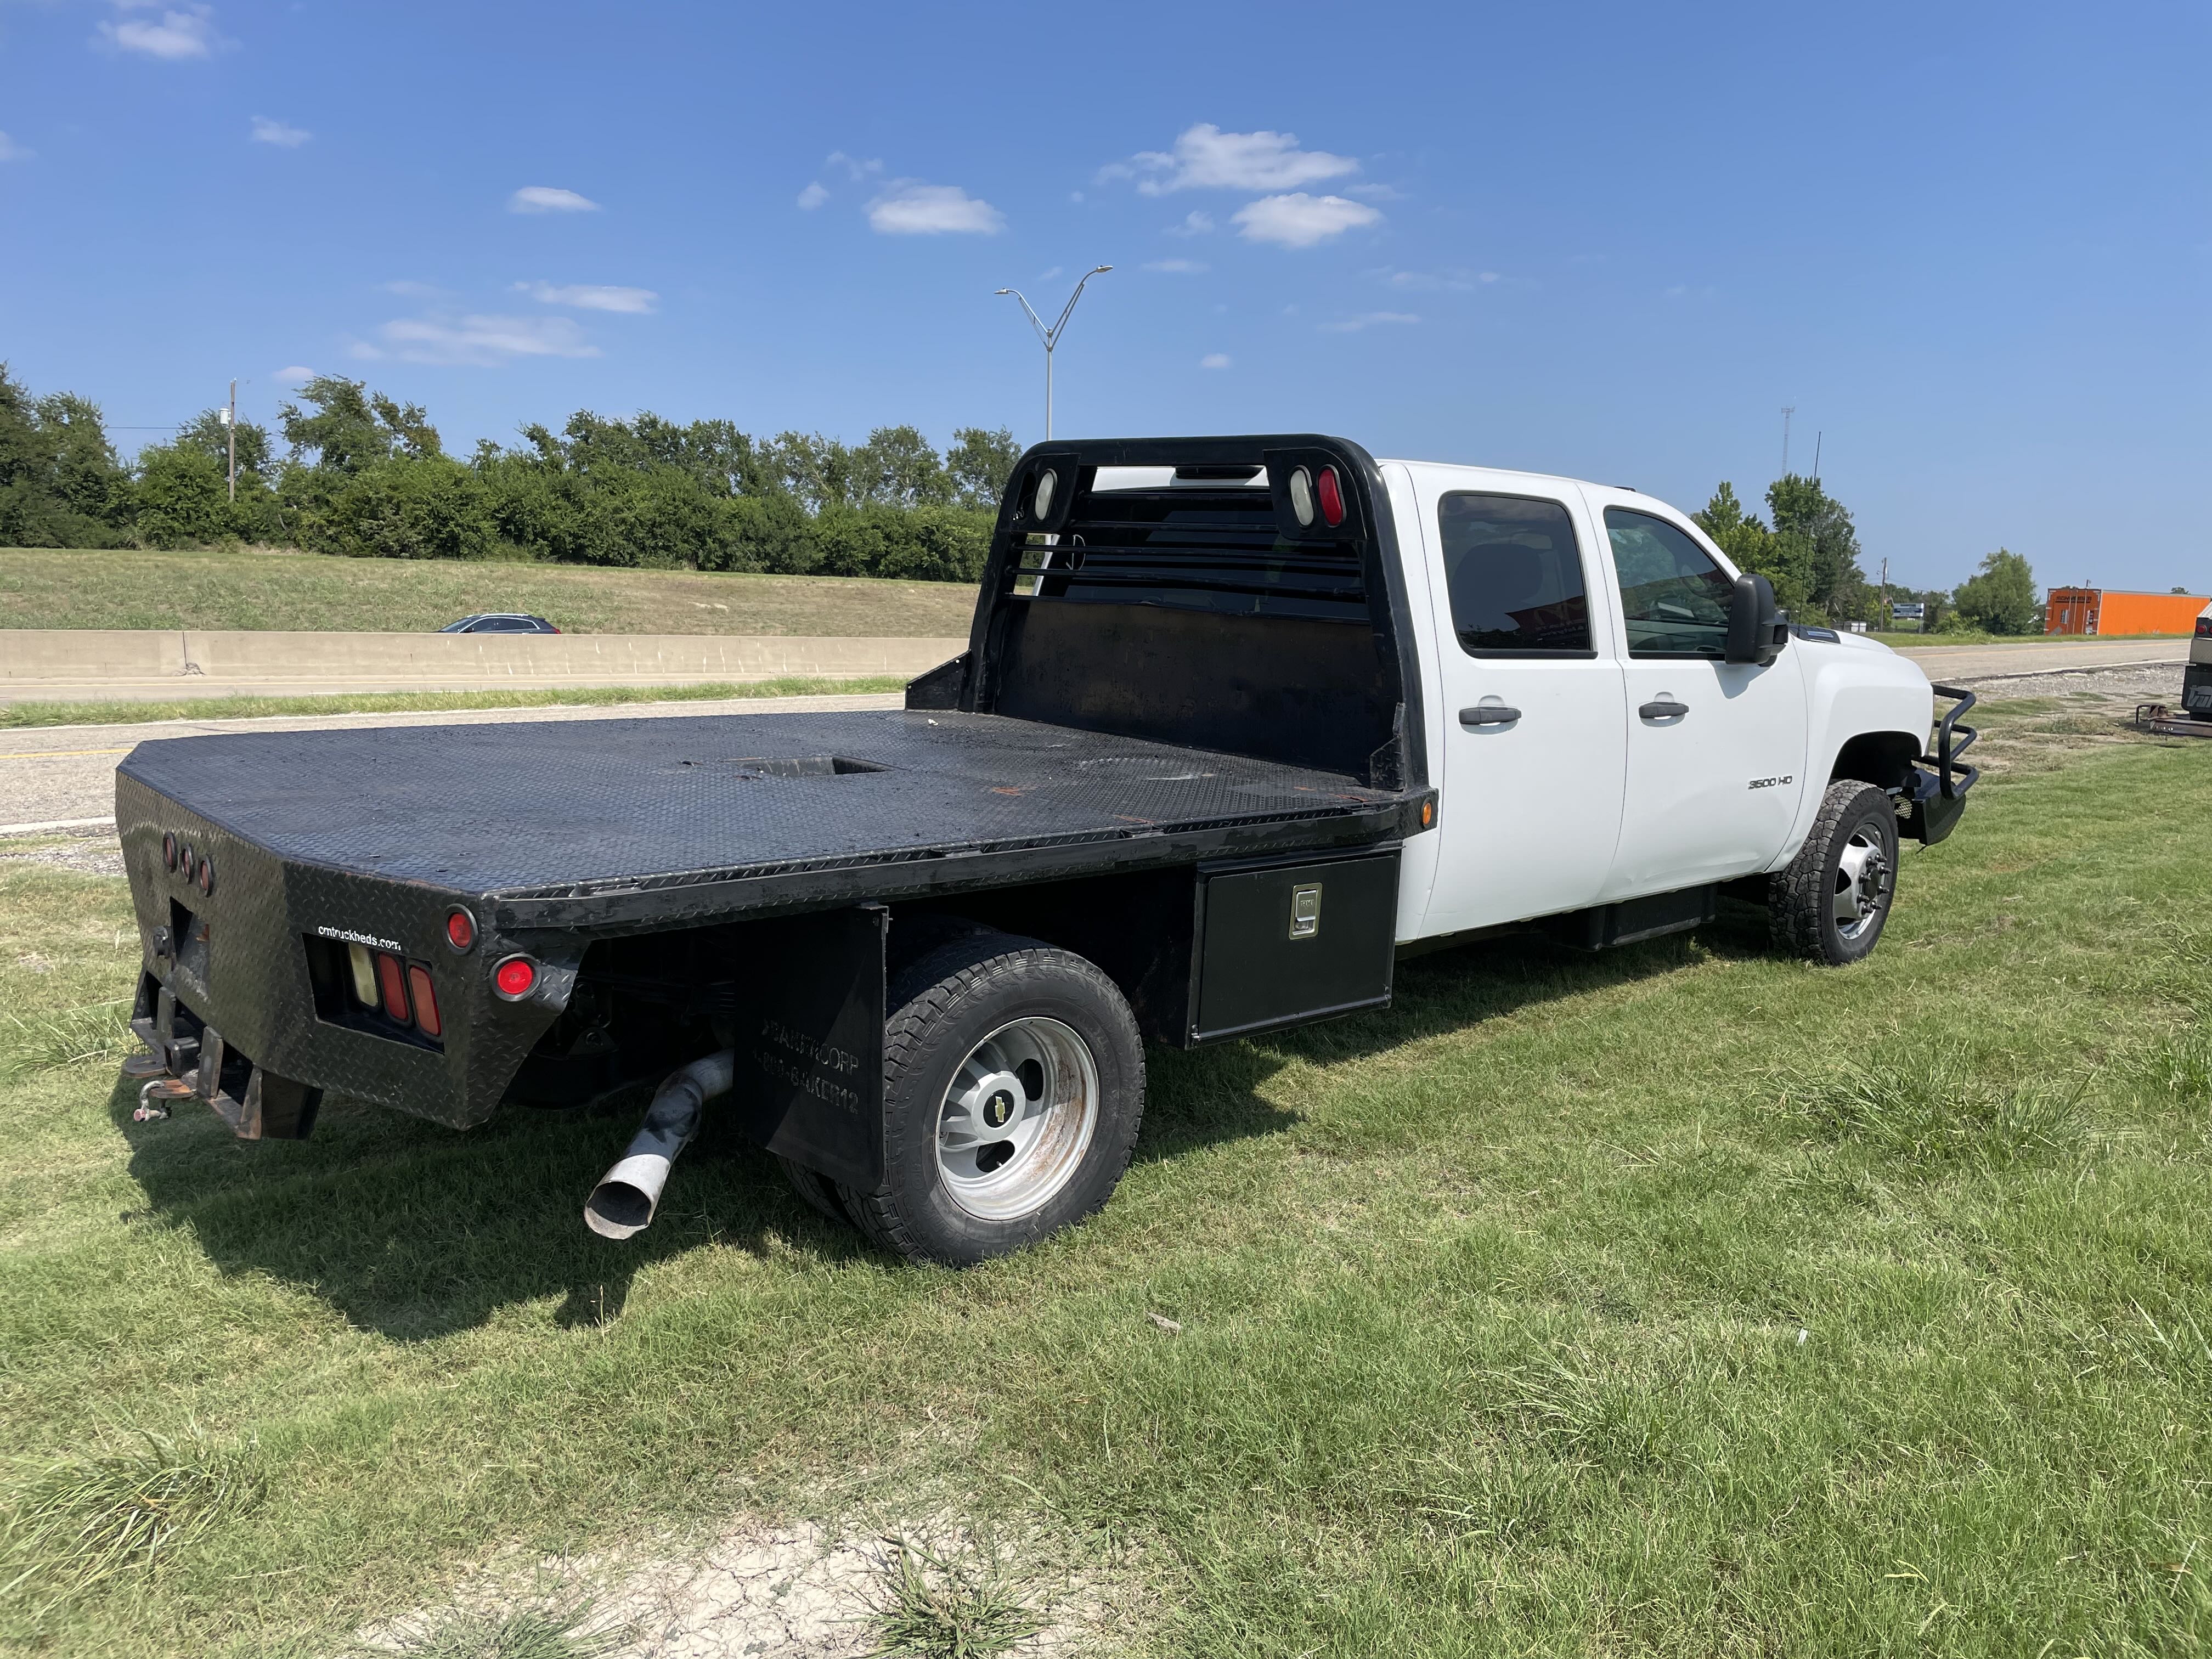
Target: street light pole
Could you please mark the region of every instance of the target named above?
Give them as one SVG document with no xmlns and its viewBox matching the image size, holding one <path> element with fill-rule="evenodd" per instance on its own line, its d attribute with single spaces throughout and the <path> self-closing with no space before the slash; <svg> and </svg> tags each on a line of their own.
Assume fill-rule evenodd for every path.
<svg viewBox="0 0 2212 1659">
<path fill-rule="evenodd" d="M 228 486 L 229 501 L 234 503 L 236 469 L 235 415 L 235 392 L 237 381 L 234 379 L 230 383 L 229 399 L 225 419 L 228 448 Z"/>
<path fill-rule="evenodd" d="M 1021 304 L 1045 350 L 1045 439 L 1051 441 L 1053 426 L 1053 355 L 1072 313 L 1091 277 L 1111 270 L 1112 265 L 1103 264 L 1094 267 L 1080 279 L 1055 323 L 1048 329 L 1027 300 L 1018 289 L 1006 287 L 995 291 L 995 295 L 1012 295 Z"/>
</svg>

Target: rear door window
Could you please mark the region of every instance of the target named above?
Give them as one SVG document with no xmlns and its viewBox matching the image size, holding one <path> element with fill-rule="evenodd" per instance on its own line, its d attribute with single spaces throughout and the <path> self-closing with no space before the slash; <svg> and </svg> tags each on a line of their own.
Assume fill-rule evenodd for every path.
<svg viewBox="0 0 2212 1659">
<path fill-rule="evenodd" d="M 1438 511 L 1442 551 L 1454 630 L 1463 649 L 1472 655 L 1593 656 L 1587 586 L 1579 545 L 1568 510 L 1557 501 L 1472 492 L 1450 492 L 1441 496 Z"/>
<path fill-rule="evenodd" d="M 1628 652 L 1632 658 L 1724 658 L 1732 581 L 1696 543 L 1677 526 L 1656 515 L 1620 507 L 1607 507 L 1604 518 L 1620 589 Z"/>
</svg>

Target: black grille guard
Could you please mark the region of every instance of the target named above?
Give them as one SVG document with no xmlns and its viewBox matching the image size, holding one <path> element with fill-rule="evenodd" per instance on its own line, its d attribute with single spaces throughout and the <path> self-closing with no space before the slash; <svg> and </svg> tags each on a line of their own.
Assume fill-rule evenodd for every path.
<svg viewBox="0 0 2212 1659">
<path fill-rule="evenodd" d="M 1903 827 L 1903 834 L 1929 846 L 1947 837 L 1963 813 L 1966 795 L 1980 776 L 1980 770 L 1960 758 L 1979 737 L 1978 728 L 1960 724 L 1960 719 L 1978 703 L 1977 695 L 1963 688 L 1936 684 L 1930 687 L 1936 695 L 1954 700 L 1936 724 L 1933 754 L 1923 755 L 1911 771 L 1907 787 L 1911 808 Z"/>
</svg>

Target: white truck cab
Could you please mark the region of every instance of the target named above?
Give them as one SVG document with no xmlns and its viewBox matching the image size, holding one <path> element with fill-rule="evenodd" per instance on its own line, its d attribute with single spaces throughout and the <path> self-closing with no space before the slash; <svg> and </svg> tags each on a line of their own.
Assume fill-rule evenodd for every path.
<svg viewBox="0 0 2212 1659">
<path fill-rule="evenodd" d="M 1388 459 L 1377 464 L 1396 526 L 1420 654 L 1428 771 L 1443 801 L 1437 828 L 1408 840 L 1398 922 L 1401 942 L 1438 939 L 1552 915 L 1615 907 L 1592 943 L 1610 943 L 1703 917 L 1617 908 L 1635 901 L 1710 887 L 1788 871 L 1818 825 L 1838 776 L 1911 800 L 1929 793 L 1914 767 L 1934 719 L 1932 686 L 1917 665 L 1875 641 L 1823 629 L 1798 628 L 1763 660 L 1729 660 L 1730 605 L 1741 574 L 1685 514 L 1637 490 L 1532 473 Z M 1893 875 L 1894 836 L 1857 861 L 1876 933 Z"/>
</svg>

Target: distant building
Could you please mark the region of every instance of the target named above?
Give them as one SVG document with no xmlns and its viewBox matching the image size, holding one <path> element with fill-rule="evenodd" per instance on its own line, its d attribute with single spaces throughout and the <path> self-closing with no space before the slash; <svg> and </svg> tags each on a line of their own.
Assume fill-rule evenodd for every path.
<svg viewBox="0 0 2212 1659">
<path fill-rule="evenodd" d="M 2047 600 L 2046 633 L 2051 635 L 2190 635 L 2194 632 L 2197 616 L 2209 604 L 2205 596 L 2173 593 L 2154 593 L 2076 586 L 2051 588 Z"/>
</svg>

